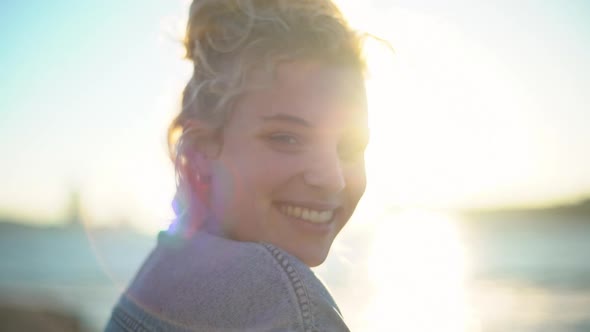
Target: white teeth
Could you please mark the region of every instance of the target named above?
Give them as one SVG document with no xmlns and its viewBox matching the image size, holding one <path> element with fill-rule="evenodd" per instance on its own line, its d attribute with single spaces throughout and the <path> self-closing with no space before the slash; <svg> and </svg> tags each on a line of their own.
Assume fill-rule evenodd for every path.
<svg viewBox="0 0 590 332">
<path fill-rule="evenodd" d="M 303 209 L 301 216 L 301 218 L 307 220 L 311 219 L 310 212 L 308 209 Z"/>
<path fill-rule="evenodd" d="M 310 211 L 310 215 L 309 218 L 315 220 L 319 219 L 320 215 L 321 212 L 315 211 Z"/>
<path fill-rule="evenodd" d="M 334 212 L 333 210 L 322 211 L 318 211 L 309 209 L 303 207 L 287 205 L 280 205 L 280 211 L 286 215 L 305 220 L 314 223 L 326 223 L 332 220 Z"/>
</svg>

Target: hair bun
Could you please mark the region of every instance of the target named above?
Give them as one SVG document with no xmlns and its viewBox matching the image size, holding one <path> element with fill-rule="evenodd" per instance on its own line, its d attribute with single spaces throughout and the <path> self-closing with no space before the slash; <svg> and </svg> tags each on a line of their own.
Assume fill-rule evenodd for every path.
<svg viewBox="0 0 590 332">
<path fill-rule="evenodd" d="M 252 1 L 228 0 L 194 0 L 191 5 L 185 40 L 186 57 L 197 63 L 207 64 L 205 54 L 213 53 L 223 53 L 230 52 L 239 47 L 240 41 L 246 38 L 253 23 L 253 18 L 246 14 L 252 9 Z"/>
<path fill-rule="evenodd" d="M 339 10 L 330 0 L 194 0 L 191 5 L 185 38 L 186 57 L 197 64 L 208 65 L 207 56 L 212 52 L 217 55 L 234 51 L 240 47 L 249 38 L 258 38 L 270 33 L 285 32 L 291 30 L 294 26 L 310 28 L 314 20 L 320 17 L 329 17 L 340 25 L 347 26 Z M 252 30 L 256 30 L 255 36 Z"/>
</svg>

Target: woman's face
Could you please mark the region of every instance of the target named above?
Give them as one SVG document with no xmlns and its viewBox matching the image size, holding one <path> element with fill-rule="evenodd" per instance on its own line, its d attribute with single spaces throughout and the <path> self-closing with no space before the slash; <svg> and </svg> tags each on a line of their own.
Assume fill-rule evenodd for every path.
<svg viewBox="0 0 590 332">
<path fill-rule="evenodd" d="M 241 241 L 267 242 L 285 250 L 310 266 L 317 266 L 324 261 L 335 237 L 350 218 L 366 187 L 364 152 L 368 139 L 366 102 L 363 82 L 359 72 L 323 66 L 312 63 L 295 62 L 279 65 L 275 83 L 268 89 L 250 93 L 238 100 L 234 111 L 224 127 L 220 152 L 209 163 L 212 181 L 210 202 L 214 218 L 224 236 Z"/>
</svg>

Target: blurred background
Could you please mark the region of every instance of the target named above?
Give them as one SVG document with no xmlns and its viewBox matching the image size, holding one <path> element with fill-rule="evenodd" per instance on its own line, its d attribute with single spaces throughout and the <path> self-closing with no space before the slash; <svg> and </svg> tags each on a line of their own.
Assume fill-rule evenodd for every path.
<svg viewBox="0 0 590 332">
<path fill-rule="evenodd" d="M 354 216 L 336 242 L 326 263 L 315 269 L 332 292 L 352 331 L 520 331 L 590 331 L 590 36 L 590 6 L 587 1 L 474 1 L 342 0 L 337 2 L 354 26 L 389 41 L 393 49 L 375 40 L 367 44 L 371 141 L 367 154 L 368 190 Z M 166 228 L 173 215 L 170 204 L 174 191 L 173 170 L 167 158 L 165 130 L 179 107 L 181 91 L 191 73 L 191 64 L 183 60 L 181 40 L 190 2 L 185 0 L 123 1 L 0 1 L 0 313 L 0 331 L 99 331 L 104 327 L 114 303 L 155 243 L 157 232 Z"/>
</svg>

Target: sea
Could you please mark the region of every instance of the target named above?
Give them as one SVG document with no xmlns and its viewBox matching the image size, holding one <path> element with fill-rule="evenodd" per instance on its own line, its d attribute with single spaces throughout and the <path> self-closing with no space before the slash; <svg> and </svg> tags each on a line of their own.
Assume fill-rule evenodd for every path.
<svg viewBox="0 0 590 332">
<path fill-rule="evenodd" d="M 474 215 L 418 211 L 394 211 L 376 221 L 353 220 L 336 241 L 326 262 L 313 270 L 329 289 L 339 306 L 344 319 L 353 331 L 443 332 L 447 331 L 500 332 L 590 332 L 590 218 L 584 215 L 505 213 Z M 9 221 L 0 223 L 0 331 L 10 330 L 2 310 L 15 309 L 30 312 L 55 312 L 65 314 L 79 322 L 76 331 L 103 331 L 114 304 L 156 242 L 157 234 L 144 234 L 129 228 L 90 228 L 81 223 L 47 227 L 32 226 Z"/>
</svg>

